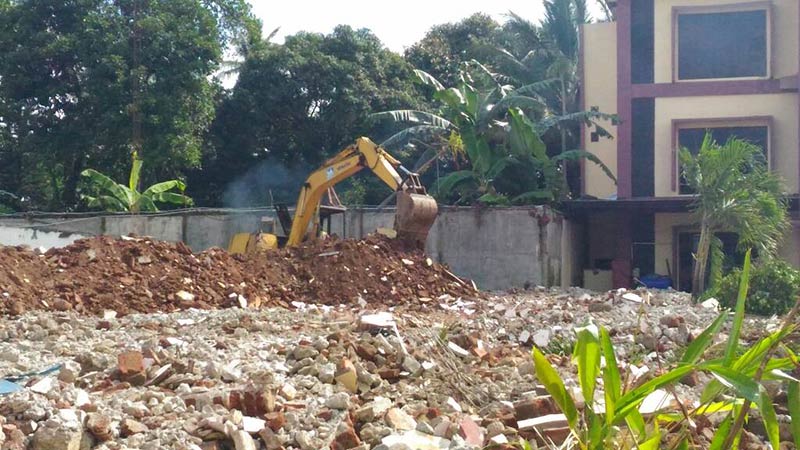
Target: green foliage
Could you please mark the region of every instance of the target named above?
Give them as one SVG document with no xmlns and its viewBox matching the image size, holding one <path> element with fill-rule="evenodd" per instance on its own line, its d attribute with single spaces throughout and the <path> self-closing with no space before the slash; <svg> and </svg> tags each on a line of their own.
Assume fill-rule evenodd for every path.
<svg viewBox="0 0 800 450">
<path fill-rule="evenodd" d="M 723 145 L 717 144 L 708 132 L 696 157 L 687 149 L 682 149 L 680 155 L 683 177 L 696 194 L 692 209 L 696 220 L 700 225 L 700 235 L 693 277 L 693 293 L 696 298 L 706 290 L 706 268 L 708 263 L 712 238 L 715 233 L 724 231 L 738 233 L 740 248 L 755 248 L 762 257 L 774 255 L 788 227 L 787 207 L 783 198 L 784 189 L 780 178 L 768 169 L 763 157 L 762 149 L 743 140 L 733 138 Z"/>
<path fill-rule="evenodd" d="M 767 316 L 785 314 L 791 309 L 800 293 L 800 272 L 787 263 L 777 258 L 769 258 L 755 263 L 750 278 L 750 291 L 745 310 L 749 313 Z M 741 269 L 735 269 L 723 278 L 718 288 L 712 290 L 710 294 L 718 299 L 723 306 L 730 307 L 735 307 L 736 290 L 742 273 Z"/>
<path fill-rule="evenodd" d="M 638 386 L 629 384 L 628 378 L 620 373 L 612 343 L 606 330 L 592 325 L 576 330 L 577 340 L 572 360 L 577 365 L 578 383 L 587 406 L 578 408 L 557 371 L 539 349 L 533 348 L 534 364 L 537 376 L 566 418 L 579 449 L 660 449 L 663 436 L 660 430 L 669 428 L 673 444 L 688 450 L 694 424 L 700 416 L 725 414 L 709 447 L 716 449 L 728 448 L 739 439 L 751 406 L 757 407 L 766 431 L 766 437 L 773 449 L 779 447 L 779 424 L 773 403 L 761 380 L 782 380 L 789 383 L 789 407 L 793 420 L 794 442 L 800 442 L 800 388 L 800 382 L 783 371 L 793 369 L 799 362 L 798 357 L 782 344 L 795 329 L 800 302 L 786 318 L 781 328 L 747 348 L 741 348 L 739 340 L 741 333 L 749 283 L 750 252 L 747 252 L 733 322 L 723 358 L 703 357 L 716 338 L 721 327 L 731 316 L 725 311 L 704 331 L 694 339 L 676 365 L 663 371 L 660 375 Z M 699 406 L 644 416 L 638 410 L 646 397 L 660 388 L 672 393 L 671 386 L 693 371 L 702 371 L 712 376 L 712 380 L 704 389 Z M 605 407 L 601 409 L 593 403 L 599 377 L 604 381 L 602 385 Z M 783 355 L 777 357 L 773 354 L 779 349 Z M 605 365 L 600 364 L 601 358 L 605 360 Z"/>
<path fill-rule="evenodd" d="M 736 306 L 724 358 L 704 357 L 723 325 L 732 316 L 725 311 L 689 345 L 677 365 L 639 386 L 628 386 L 627 378 L 620 374 L 612 343 L 605 329 L 590 325 L 576 330 L 577 339 L 573 359 L 577 366 L 579 387 L 588 406 L 578 409 L 559 374 L 539 349 L 533 348 L 533 358 L 537 376 L 566 417 L 579 449 L 601 449 L 660 448 L 662 437 L 660 430 L 667 425 L 679 440 L 673 442 L 680 448 L 688 449 L 692 424 L 701 416 L 725 414 L 712 440 L 710 449 L 729 448 L 738 441 L 752 405 L 757 407 L 766 432 L 766 437 L 773 449 L 779 447 L 779 424 L 772 401 L 761 380 L 782 380 L 789 383 L 789 411 L 792 417 L 794 442 L 800 442 L 800 381 L 784 373 L 799 363 L 797 356 L 782 344 L 796 328 L 799 303 L 786 318 L 781 328 L 755 343 L 742 353 L 735 352 L 740 346 L 739 337 L 743 326 L 749 281 L 750 255 L 748 250 L 737 295 Z M 655 415 L 643 416 L 638 408 L 647 396 L 658 389 L 671 390 L 670 386 L 693 371 L 703 371 L 712 376 L 712 381 L 704 388 L 699 407 L 677 411 L 663 411 Z M 599 413 L 593 406 L 598 378 L 603 379 L 605 410 Z M 784 355 L 779 358 L 773 355 L 779 348 Z M 605 367 L 600 364 L 601 358 L 605 359 Z"/>
<path fill-rule="evenodd" d="M 206 169 L 189 177 L 195 190 L 194 195 L 207 204 L 218 204 L 227 184 L 260 164 L 297 170 L 298 177 L 289 177 L 285 180 L 286 190 L 296 192 L 276 201 L 293 201 L 307 171 L 350 144 L 359 136 L 393 133 L 397 128 L 373 129 L 368 118 L 372 112 L 398 108 L 419 109 L 423 106 L 422 96 L 413 80 L 413 69 L 401 56 L 386 49 L 377 37 L 368 30 L 355 30 L 347 26 L 339 26 L 331 34 L 301 32 L 287 37 L 284 44 L 265 43 L 264 48 L 250 54 L 240 68 L 238 81 L 230 93 L 223 98 L 210 134 L 209 153 L 204 163 Z"/>
<path fill-rule="evenodd" d="M 436 80 L 441 80 L 447 85 L 453 85 L 457 83 L 460 69 L 462 64 L 474 59 L 483 59 L 483 48 L 494 46 L 500 37 L 501 26 L 487 14 L 477 13 L 459 22 L 437 25 L 427 32 L 424 38 L 406 50 L 405 55 L 406 60 L 415 67 L 432 75 Z"/>
<path fill-rule="evenodd" d="M 591 325 L 576 330 L 577 340 L 572 359 L 577 365 L 579 386 L 587 405 L 579 410 L 559 374 L 539 349 L 533 348 L 534 364 L 538 380 L 543 384 L 565 416 L 580 449 L 636 448 L 656 448 L 660 440 L 660 433 L 646 422 L 637 409 L 645 397 L 657 389 L 675 382 L 691 369 L 687 367 L 674 370 L 653 379 L 635 388 L 625 387 L 617 365 L 612 343 L 606 329 Z M 593 406 L 598 377 L 603 379 L 605 406 L 601 412 Z M 623 432 L 618 426 L 624 422 L 627 431 Z M 605 366 L 600 366 L 601 358 L 606 360 Z"/>
<path fill-rule="evenodd" d="M 9 214 L 15 212 L 15 208 L 11 205 L 19 202 L 19 200 L 17 196 L 9 192 L 0 189 L 0 214 Z"/>
<path fill-rule="evenodd" d="M 134 157 L 129 176 L 129 184 L 127 185 L 117 183 L 107 176 L 93 169 L 86 169 L 81 174 L 85 181 L 86 191 L 91 193 L 80 195 L 88 207 L 101 209 L 111 212 L 126 212 L 135 213 L 160 211 L 156 204 L 167 204 L 186 207 L 193 205 L 193 199 L 183 194 L 187 186 L 181 180 L 171 180 L 154 184 L 140 193 L 137 188 L 143 163 L 139 159 Z M 170 192 L 176 190 L 180 192 Z"/>
<path fill-rule="evenodd" d="M 90 165 L 119 178 L 124 174 L 132 147 L 149 163 L 151 180 L 178 176 L 188 168 L 199 167 L 205 133 L 214 116 L 215 98 L 219 89 L 211 80 L 225 49 L 231 47 L 244 51 L 260 39 L 260 27 L 246 0 L 82 0 L 65 2 L 21 0 L 0 4 L 0 74 L 0 116 L 5 125 L 0 134 L 0 178 L 1 185 L 30 200 L 31 207 L 43 209 L 72 209 L 78 204 L 77 188 L 81 172 Z"/>
<path fill-rule="evenodd" d="M 597 117 L 611 117 L 597 112 L 573 113 L 563 117 L 549 116 L 538 123 L 531 121 L 525 112 L 545 111 L 546 106 L 534 92 L 530 85 L 516 88 L 500 83 L 497 74 L 475 60 L 463 65 L 460 82 L 454 87 L 447 88 L 433 76 L 418 70 L 416 74 L 421 82 L 435 89 L 434 99 L 441 105 L 437 113 L 402 110 L 388 111 L 372 115 L 376 121 L 386 120 L 408 124 L 408 128 L 400 133 L 407 134 L 422 127 L 439 129 L 440 133 L 433 138 L 444 143 L 444 136 L 449 135 L 447 145 L 453 146 L 453 136 L 457 135 L 460 148 L 470 165 L 469 169 L 456 170 L 441 178 L 432 190 L 441 202 L 460 204 L 480 203 L 490 205 L 527 204 L 544 204 L 563 199 L 567 194 L 563 172 L 564 162 L 585 159 L 600 165 L 613 180 L 613 174 L 595 155 L 579 150 L 567 151 L 550 158 L 540 133 L 564 121 L 592 121 Z M 397 134 L 389 140 L 397 139 Z"/>
</svg>

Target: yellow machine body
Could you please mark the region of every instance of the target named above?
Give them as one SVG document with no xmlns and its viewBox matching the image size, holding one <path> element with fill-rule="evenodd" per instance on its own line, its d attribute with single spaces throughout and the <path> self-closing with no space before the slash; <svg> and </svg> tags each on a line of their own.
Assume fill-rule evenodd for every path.
<svg viewBox="0 0 800 450">
<path fill-rule="evenodd" d="M 319 209 L 323 195 L 333 186 L 366 168 L 371 171 L 388 186 L 397 192 L 397 209 L 395 224 L 398 239 L 408 240 L 418 246 L 424 246 L 427 235 L 437 216 L 438 208 L 435 199 L 427 194 L 425 189 L 420 183 L 418 175 L 407 170 L 398 161 L 382 148 L 367 138 L 361 137 L 354 143 L 329 160 L 321 167 L 309 175 L 301 190 L 296 203 L 296 210 L 286 242 L 286 246 L 296 246 L 311 237 L 317 237 L 320 233 Z M 247 244 L 241 234 L 237 234 L 231 241 L 229 250 L 234 253 L 247 253 L 260 250 L 259 245 L 249 245 L 255 238 L 247 238 Z M 264 245 L 273 245 L 271 240 Z M 277 247 L 277 236 L 273 244 Z"/>
</svg>

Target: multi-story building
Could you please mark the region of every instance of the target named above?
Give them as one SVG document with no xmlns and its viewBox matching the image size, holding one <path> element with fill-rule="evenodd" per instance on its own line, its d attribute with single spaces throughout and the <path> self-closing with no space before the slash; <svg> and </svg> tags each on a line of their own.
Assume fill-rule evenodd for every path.
<svg viewBox="0 0 800 450">
<path fill-rule="evenodd" d="M 615 139 L 603 139 L 589 126 L 584 131 L 585 148 L 599 156 L 616 173 L 616 184 L 597 167 L 587 163 L 583 169 L 583 199 L 569 202 L 565 207 L 575 225 L 571 232 L 582 245 L 573 254 L 582 269 L 572 279 L 592 288 L 627 287 L 636 276 L 654 273 L 672 276 L 675 287 L 689 290 L 698 229 L 688 211 L 693 194 L 682 182 L 677 149 L 684 147 L 696 152 L 707 130 L 720 143 L 735 135 L 763 146 L 770 168 L 782 176 L 790 196 L 794 219 L 800 187 L 800 106 L 798 68 L 800 57 L 800 6 L 798 0 L 618 0 L 615 22 L 588 24 L 582 30 L 581 70 L 584 82 L 583 100 L 585 109 L 594 108 L 619 115 L 618 124 L 604 123 Z M 782 257 L 800 267 L 800 222 L 795 222 L 782 247 Z M 736 238 L 721 233 L 727 251 L 734 252 Z"/>
</svg>

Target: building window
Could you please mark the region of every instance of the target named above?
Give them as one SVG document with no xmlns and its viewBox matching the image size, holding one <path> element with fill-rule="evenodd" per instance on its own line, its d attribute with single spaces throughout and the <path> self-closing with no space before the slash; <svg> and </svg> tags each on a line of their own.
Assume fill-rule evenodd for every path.
<svg viewBox="0 0 800 450">
<path fill-rule="evenodd" d="M 676 51 L 677 79 L 683 81 L 740 78 L 769 78 L 770 42 L 770 16 L 768 7 L 760 3 L 755 6 L 732 6 L 727 8 L 712 10 L 701 8 L 677 9 L 675 13 L 677 41 Z"/>
<path fill-rule="evenodd" d="M 677 122 L 674 127 L 676 148 L 681 149 L 686 148 L 693 154 L 697 155 L 707 132 L 711 133 L 713 139 L 719 144 L 723 144 L 731 138 L 738 138 L 749 142 L 763 149 L 765 162 L 770 166 L 770 118 L 756 118 L 752 119 L 734 119 L 723 121 Z M 678 176 L 678 193 L 682 195 L 689 195 L 694 193 L 682 176 Z M 682 174 L 677 151 L 675 150 L 675 165 L 677 174 Z"/>
</svg>

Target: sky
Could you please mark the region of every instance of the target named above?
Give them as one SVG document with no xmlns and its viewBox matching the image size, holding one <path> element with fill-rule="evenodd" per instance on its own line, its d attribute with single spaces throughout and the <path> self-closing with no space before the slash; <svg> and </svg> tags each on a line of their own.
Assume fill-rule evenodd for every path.
<svg viewBox="0 0 800 450">
<path fill-rule="evenodd" d="M 275 42 L 282 42 L 284 36 L 293 34 L 299 31 L 308 31 L 328 33 L 338 24 L 347 24 L 355 28 L 369 28 L 392 50 L 400 52 L 422 38 L 433 25 L 457 21 L 478 12 L 488 13 L 501 22 L 508 11 L 512 11 L 530 20 L 538 22 L 543 14 L 542 0 L 454 0 L 427 0 L 384 1 L 378 0 L 296 0 L 291 1 L 249 0 L 255 13 L 264 23 L 265 36 L 277 27 L 281 28 Z M 597 12 L 594 3 L 590 1 L 593 11 Z"/>
</svg>

